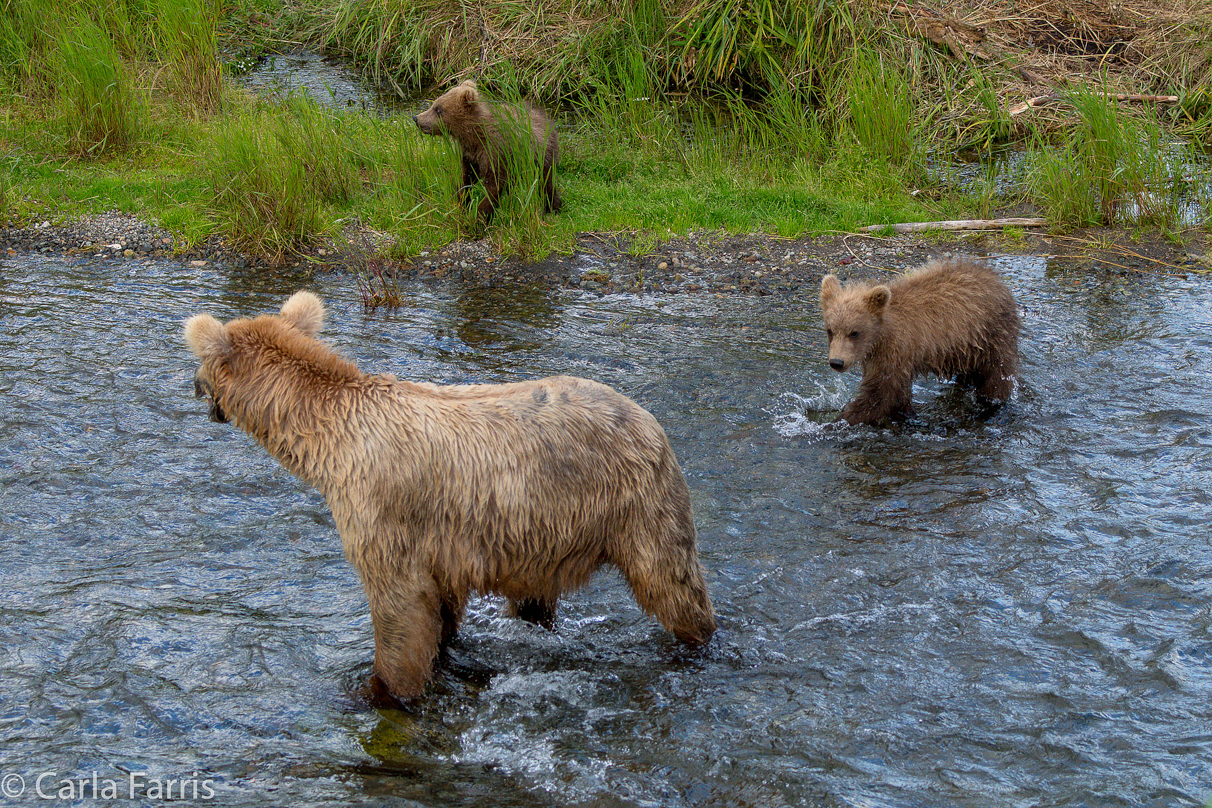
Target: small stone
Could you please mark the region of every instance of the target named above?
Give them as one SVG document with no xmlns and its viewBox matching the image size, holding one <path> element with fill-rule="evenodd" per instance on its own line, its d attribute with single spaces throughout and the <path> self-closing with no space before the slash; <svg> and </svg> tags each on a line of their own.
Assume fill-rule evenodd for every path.
<svg viewBox="0 0 1212 808">
<path fill-rule="evenodd" d="M 667 262 L 663 261 L 658 264 L 658 269 L 663 270 L 667 269 L 669 265 L 668 264 Z"/>
<path fill-rule="evenodd" d="M 123 256 L 127 258 L 132 258 L 135 254 L 135 250 L 128 248 L 123 251 Z"/>
<path fill-rule="evenodd" d="M 197 260 L 190 260 L 190 267 L 203 267 L 207 266 L 208 261 L 199 259 Z"/>
</svg>

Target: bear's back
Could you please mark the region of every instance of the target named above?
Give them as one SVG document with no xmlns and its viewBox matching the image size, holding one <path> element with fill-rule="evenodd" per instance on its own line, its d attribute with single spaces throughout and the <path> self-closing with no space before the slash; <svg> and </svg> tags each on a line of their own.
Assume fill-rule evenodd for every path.
<svg viewBox="0 0 1212 808">
<path fill-rule="evenodd" d="M 897 339 L 911 356 L 925 366 L 917 368 L 949 377 L 966 371 L 980 355 L 992 352 L 1000 355 L 1016 353 L 1020 325 L 1016 303 L 1010 290 L 995 272 L 982 263 L 970 258 L 961 257 L 942 261 L 933 261 L 892 284 L 891 306 Z"/>
</svg>

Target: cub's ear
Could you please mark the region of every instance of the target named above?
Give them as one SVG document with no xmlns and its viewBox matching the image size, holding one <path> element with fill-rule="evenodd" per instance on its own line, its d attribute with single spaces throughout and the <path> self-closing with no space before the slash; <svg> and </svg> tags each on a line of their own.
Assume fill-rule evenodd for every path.
<svg viewBox="0 0 1212 808">
<path fill-rule="evenodd" d="M 869 311 L 874 314 L 878 315 L 882 314 L 889 304 L 891 300 L 891 291 L 889 287 L 885 285 L 880 285 L 869 290 L 866 301 Z"/>
<path fill-rule="evenodd" d="M 822 280 L 820 298 L 822 305 L 833 299 L 841 292 L 841 286 L 836 275 L 828 274 Z"/>
<path fill-rule="evenodd" d="M 468 79 L 462 82 L 456 89 L 458 90 L 456 97 L 462 104 L 467 105 L 478 103 L 480 99 L 477 85 L 474 80 Z"/>
<path fill-rule="evenodd" d="M 185 323 L 183 329 L 183 337 L 188 347 L 199 359 L 206 360 L 213 357 L 228 355 L 230 349 L 230 344 L 223 324 L 209 314 L 198 314 L 188 319 Z"/>
<path fill-rule="evenodd" d="M 298 291 L 289 298 L 282 306 L 280 312 L 281 317 L 289 322 L 309 337 L 317 337 L 323 324 L 324 314 L 324 306 L 316 295 L 307 291 Z"/>
</svg>

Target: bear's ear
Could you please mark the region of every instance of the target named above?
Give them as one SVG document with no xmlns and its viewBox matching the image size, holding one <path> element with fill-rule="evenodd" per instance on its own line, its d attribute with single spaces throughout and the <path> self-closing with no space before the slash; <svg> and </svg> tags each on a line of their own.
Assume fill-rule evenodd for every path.
<svg viewBox="0 0 1212 808">
<path fill-rule="evenodd" d="M 841 286 L 836 275 L 828 274 L 822 280 L 820 298 L 822 305 L 833 299 L 841 292 Z"/>
<path fill-rule="evenodd" d="M 189 348 L 196 356 L 204 361 L 213 357 L 227 355 L 230 351 L 230 345 L 224 325 L 209 314 L 198 314 L 188 319 L 184 324 L 183 333 L 184 339 Z"/>
<path fill-rule="evenodd" d="M 313 338 L 317 336 L 322 326 L 324 317 L 324 308 L 322 303 L 316 295 L 307 291 L 298 291 L 287 300 L 282 306 L 280 312 L 281 317 L 308 336 Z"/>
<path fill-rule="evenodd" d="M 459 102 L 465 105 L 471 105 L 479 102 L 480 99 L 477 85 L 473 79 L 466 79 L 459 86 L 458 84 L 456 97 Z"/>
<path fill-rule="evenodd" d="M 868 291 L 866 300 L 868 309 L 874 314 L 878 315 L 882 314 L 889 304 L 891 299 L 891 291 L 889 287 L 885 285 L 881 285 L 872 288 Z"/>
</svg>

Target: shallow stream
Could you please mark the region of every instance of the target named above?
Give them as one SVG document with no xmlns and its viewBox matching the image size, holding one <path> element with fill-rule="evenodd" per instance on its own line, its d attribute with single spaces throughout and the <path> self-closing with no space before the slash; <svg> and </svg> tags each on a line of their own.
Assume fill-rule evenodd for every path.
<svg viewBox="0 0 1212 808">
<path fill-rule="evenodd" d="M 1212 795 L 1212 291 L 1208 279 L 1071 273 L 1040 258 L 994 258 L 1024 312 L 1023 375 L 1015 401 L 982 422 L 961 394 L 935 381 L 916 386 L 920 423 L 889 430 L 826 427 L 858 383 L 827 368 L 816 301 L 768 297 L 598 296 L 532 287 L 405 286 L 406 307 L 367 316 L 350 276 L 287 277 L 171 263 L 82 263 L 20 255 L 0 260 L 0 781 L 11 803 L 95 805 L 110 781 L 128 804 L 161 804 L 167 779 L 192 803 L 237 806 L 1091 806 L 1200 805 Z M 192 393 L 193 360 L 179 338 L 182 320 L 202 310 L 224 319 L 269 311 L 304 284 L 329 304 L 324 338 L 367 370 L 438 382 L 497 382 L 566 372 L 601 380 L 632 396 L 663 422 L 692 487 L 702 557 L 722 628 L 704 654 L 687 653 L 638 609 L 617 573 L 604 572 L 562 604 L 555 632 L 502 617 L 498 600 L 477 599 L 426 700 L 413 712 L 370 710 L 355 697 L 374 654 L 366 601 L 322 500 L 232 426 L 211 423 Z"/>
</svg>

